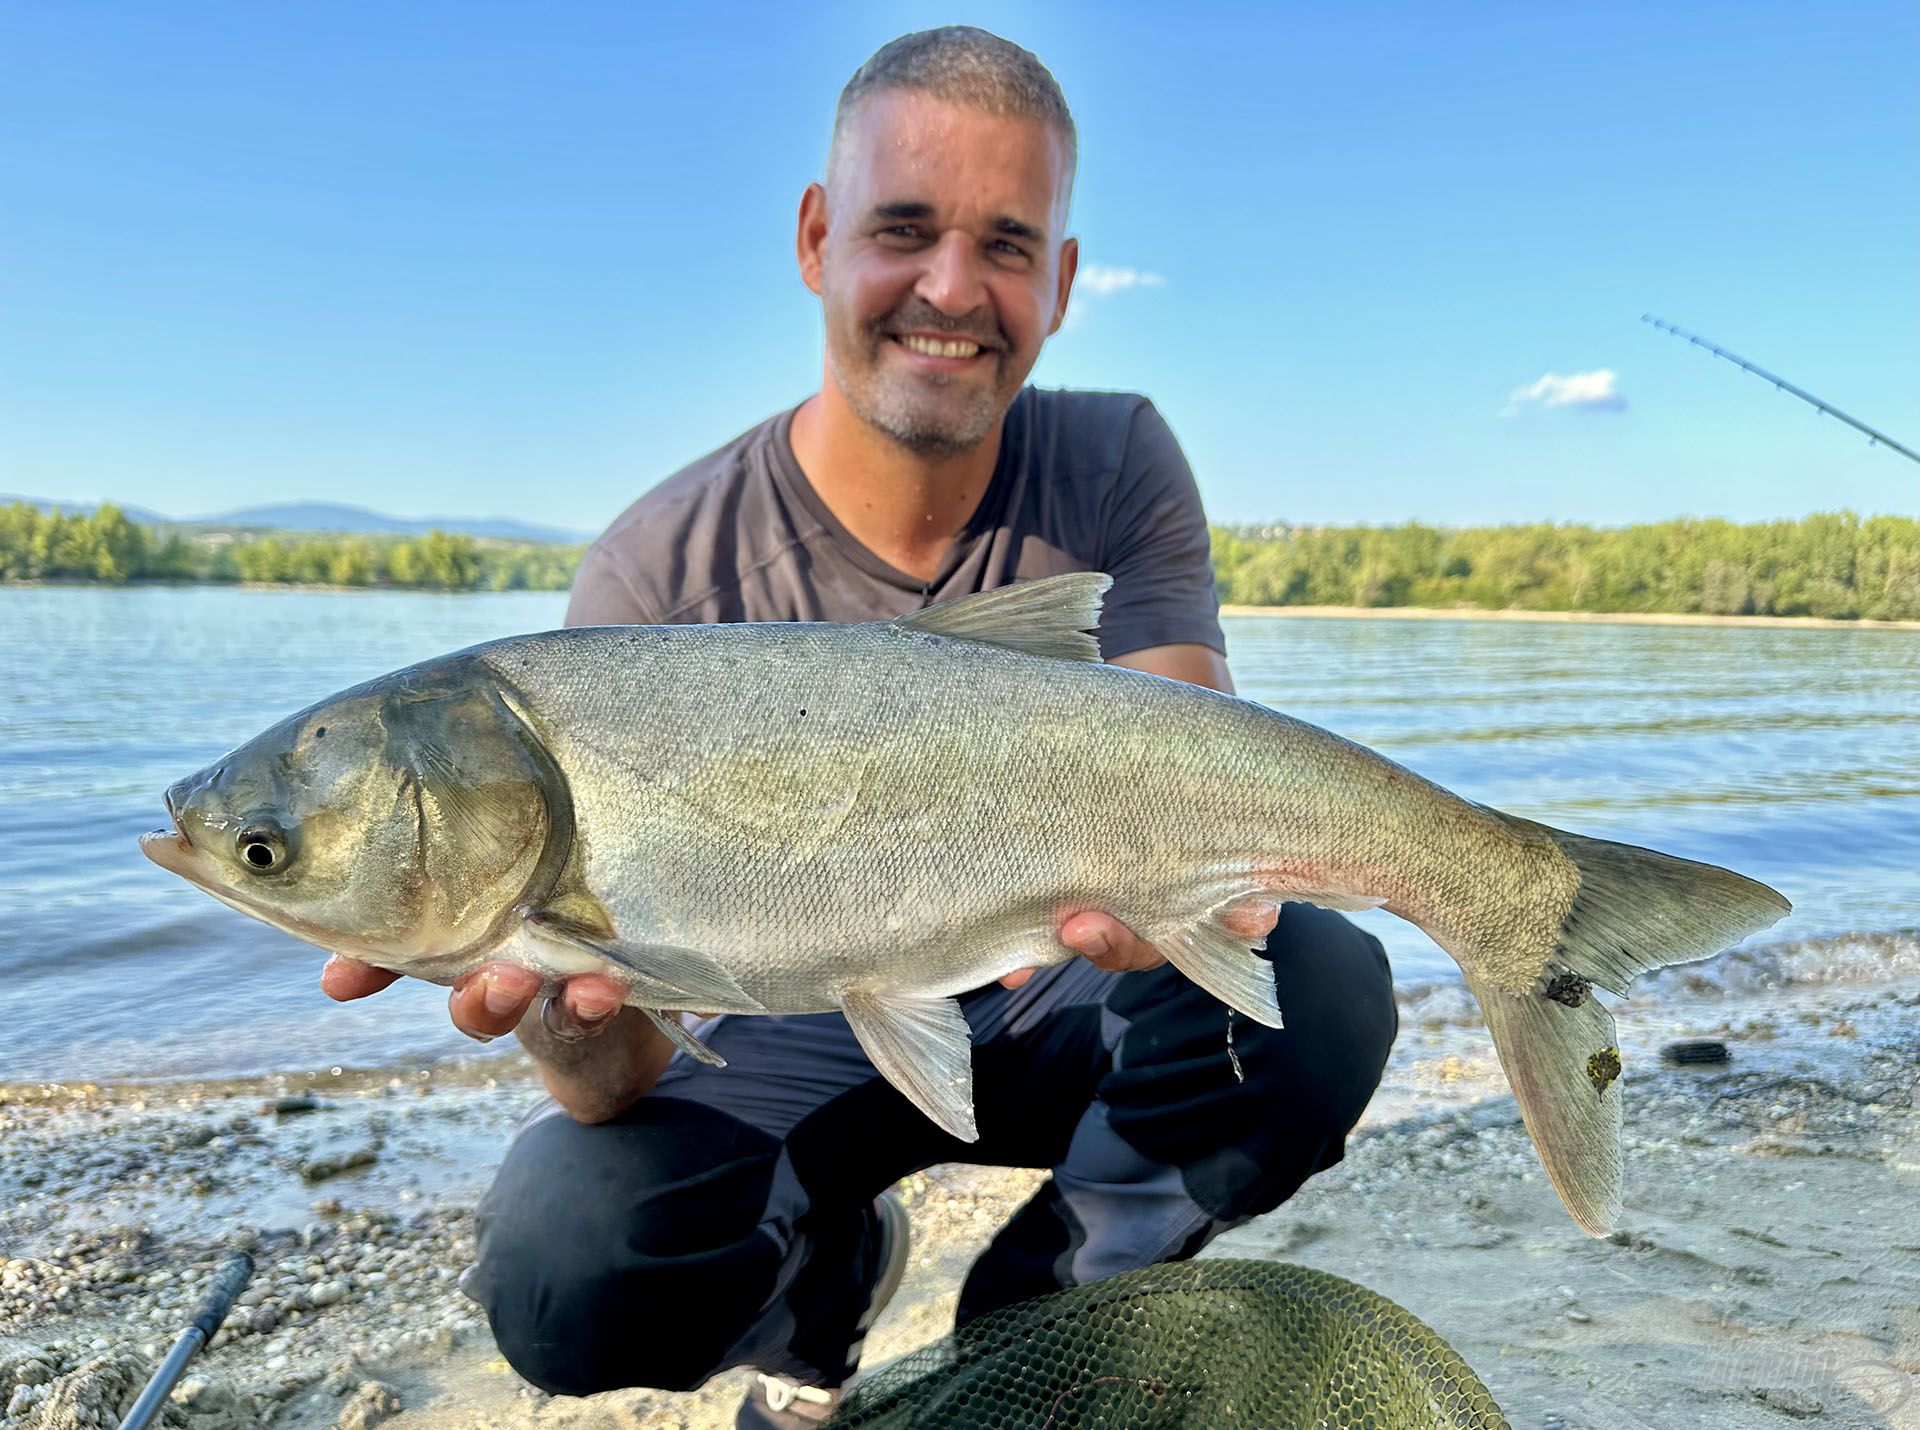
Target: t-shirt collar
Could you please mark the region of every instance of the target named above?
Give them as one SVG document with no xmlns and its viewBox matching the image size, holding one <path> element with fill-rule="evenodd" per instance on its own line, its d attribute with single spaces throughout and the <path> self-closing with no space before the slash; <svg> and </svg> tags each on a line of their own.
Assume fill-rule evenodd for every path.
<svg viewBox="0 0 1920 1430">
<path fill-rule="evenodd" d="M 1024 461 L 1032 387 L 1023 387 L 1009 408 L 1004 421 L 1000 445 L 989 486 L 964 527 L 953 540 L 935 577 L 929 582 L 910 575 L 882 559 L 847 530 L 818 495 L 799 464 L 791 443 L 791 425 L 801 403 L 784 413 L 775 425 L 770 446 L 774 478 L 786 497 L 797 504 L 819 525 L 836 551 L 852 565 L 876 579 L 908 592 L 925 593 L 939 590 L 963 564 L 976 545 L 1000 524 L 1016 474 Z"/>
</svg>

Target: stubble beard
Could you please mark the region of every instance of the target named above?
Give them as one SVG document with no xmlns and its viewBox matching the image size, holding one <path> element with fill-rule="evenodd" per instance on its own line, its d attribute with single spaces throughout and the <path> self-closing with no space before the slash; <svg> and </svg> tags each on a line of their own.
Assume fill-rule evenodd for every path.
<svg viewBox="0 0 1920 1430">
<path fill-rule="evenodd" d="M 927 457 L 952 457 L 975 448 L 992 434 L 1016 394 L 1004 391 L 1009 353 L 1003 348 L 992 351 L 994 381 L 986 387 L 962 390 L 957 401 L 937 399 L 962 388 L 958 379 L 937 374 L 910 374 L 885 370 L 884 346 L 892 342 L 883 320 L 867 325 L 860 334 L 863 360 L 856 372 L 831 341 L 827 345 L 828 364 L 836 385 L 857 417 L 916 455 Z"/>
</svg>

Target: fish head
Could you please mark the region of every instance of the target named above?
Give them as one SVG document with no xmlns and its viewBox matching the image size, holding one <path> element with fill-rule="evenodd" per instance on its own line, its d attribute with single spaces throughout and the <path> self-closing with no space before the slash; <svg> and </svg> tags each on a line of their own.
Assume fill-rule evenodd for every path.
<svg viewBox="0 0 1920 1430">
<path fill-rule="evenodd" d="M 456 658 L 372 681 L 292 716 L 167 790 L 165 800 L 173 825 L 141 837 L 147 857 L 233 907 L 321 947 L 395 969 L 482 950 L 556 881 L 572 838 L 571 803 L 564 777 L 530 724 L 477 657 Z"/>
</svg>

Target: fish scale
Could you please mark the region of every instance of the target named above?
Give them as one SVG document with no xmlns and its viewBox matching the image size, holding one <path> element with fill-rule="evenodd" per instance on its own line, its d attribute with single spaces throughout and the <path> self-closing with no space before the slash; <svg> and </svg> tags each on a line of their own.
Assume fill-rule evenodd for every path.
<svg viewBox="0 0 1920 1430">
<path fill-rule="evenodd" d="M 1288 799 L 1276 781 L 1262 800 L 1259 737 L 1274 718 L 1258 705 L 1199 695 L 1192 686 L 988 646 L 880 627 L 737 627 L 721 671 L 748 655 L 758 699 L 715 709 L 711 639 L 695 626 L 674 642 L 637 641 L 624 628 L 572 631 L 568 640 L 496 647 L 482 658 L 523 696 L 533 724 L 569 773 L 577 821 L 586 833 L 586 881 L 634 938 L 710 949 L 770 1011 L 801 1012 L 831 1008 L 840 988 L 881 979 L 958 993 L 1019 967 L 1070 957 L 1051 937 L 1061 913 L 1098 906 L 1147 928 L 1180 912 L 1197 918 L 1245 878 Z M 819 689 L 821 668 L 859 672 L 829 691 Z M 615 673 L 607 682 L 580 680 L 581 667 Z M 1187 730 L 1174 747 L 1154 731 Z"/>
</svg>

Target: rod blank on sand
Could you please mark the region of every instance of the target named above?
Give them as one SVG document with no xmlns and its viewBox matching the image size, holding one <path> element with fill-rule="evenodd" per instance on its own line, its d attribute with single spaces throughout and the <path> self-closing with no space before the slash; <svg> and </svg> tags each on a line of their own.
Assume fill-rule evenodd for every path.
<svg viewBox="0 0 1920 1430">
<path fill-rule="evenodd" d="M 148 1430 L 191 1358 L 212 1338 L 255 1269 L 252 1259 L 246 1252 L 236 1252 L 218 1268 L 212 1283 L 196 1310 L 192 1322 L 180 1335 L 121 1422 L 121 1430 Z"/>
</svg>

